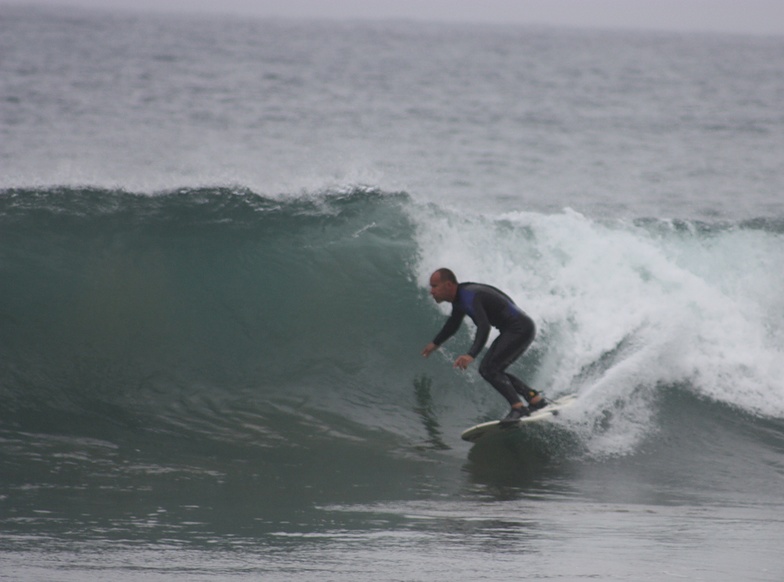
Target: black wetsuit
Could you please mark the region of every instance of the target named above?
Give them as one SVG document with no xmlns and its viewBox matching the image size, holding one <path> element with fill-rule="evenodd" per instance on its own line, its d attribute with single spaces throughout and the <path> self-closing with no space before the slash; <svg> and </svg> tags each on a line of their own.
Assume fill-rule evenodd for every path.
<svg viewBox="0 0 784 582">
<path fill-rule="evenodd" d="M 458 287 L 451 315 L 433 341 L 438 347 L 457 332 L 466 314 L 476 323 L 477 329 L 473 344 L 467 353 L 475 359 L 486 344 L 492 326 L 499 330 L 500 334 L 489 348 L 479 367 L 479 373 L 487 381 L 512 404 L 520 402 L 519 395 L 530 401 L 538 393 L 518 378 L 505 371 L 532 343 L 536 333 L 535 325 L 532 319 L 519 308 L 509 296 L 492 286 L 475 283 L 460 283 Z"/>
</svg>

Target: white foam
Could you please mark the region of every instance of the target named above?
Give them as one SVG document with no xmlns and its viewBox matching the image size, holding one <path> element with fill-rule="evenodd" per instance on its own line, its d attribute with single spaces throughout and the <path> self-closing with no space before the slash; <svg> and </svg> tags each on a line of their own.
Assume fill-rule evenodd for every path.
<svg viewBox="0 0 784 582">
<path fill-rule="evenodd" d="M 419 255 L 418 276 L 423 288 L 435 267 L 452 267 L 459 279 L 486 282 L 505 290 L 536 320 L 539 332 L 536 348 L 544 353 L 533 383 L 554 395 L 579 390 L 582 418 L 591 446 L 602 452 L 623 452 L 655 428 L 652 416 L 661 386 L 682 386 L 701 397 L 732 405 L 752 414 L 784 417 L 784 357 L 781 290 L 784 286 L 784 243 L 780 236 L 762 231 L 723 230 L 705 234 L 672 230 L 661 232 L 622 222 L 605 224 L 568 210 L 556 215 L 515 212 L 496 217 L 482 216 L 470 217 L 431 206 L 417 211 Z"/>
</svg>

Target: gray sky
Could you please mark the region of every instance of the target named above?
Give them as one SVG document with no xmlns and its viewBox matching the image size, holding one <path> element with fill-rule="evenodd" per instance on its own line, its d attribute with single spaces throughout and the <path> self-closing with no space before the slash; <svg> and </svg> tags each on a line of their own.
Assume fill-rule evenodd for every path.
<svg viewBox="0 0 784 582">
<path fill-rule="evenodd" d="M 685 31 L 712 31 L 784 35 L 784 0 L 0 0 L 0 4 L 44 4 L 126 9 L 131 10 L 240 14 L 267 16 L 325 18 L 386 18 L 486 22 L 508 22 L 530 24 L 653 29 Z"/>
</svg>

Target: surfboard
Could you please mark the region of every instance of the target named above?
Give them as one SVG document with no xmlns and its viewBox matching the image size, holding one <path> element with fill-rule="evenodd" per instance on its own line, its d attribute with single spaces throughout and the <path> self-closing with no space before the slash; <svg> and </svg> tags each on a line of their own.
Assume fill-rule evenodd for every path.
<svg viewBox="0 0 784 582">
<path fill-rule="evenodd" d="M 529 416 L 510 423 L 502 423 L 498 420 L 490 421 L 478 424 L 467 429 L 461 435 L 462 439 L 469 442 L 475 442 L 481 438 L 492 434 L 496 434 L 519 428 L 526 424 L 547 421 L 558 415 L 563 409 L 574 403 L 578 398 L 574 395 L 568 395 L 553 401 L 543 409 L 534 412 Z"/>
</svg>

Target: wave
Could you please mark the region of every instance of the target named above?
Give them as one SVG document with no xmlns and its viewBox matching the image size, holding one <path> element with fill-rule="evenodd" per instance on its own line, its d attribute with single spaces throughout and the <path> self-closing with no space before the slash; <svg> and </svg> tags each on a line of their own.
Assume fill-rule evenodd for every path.
<svg viewBox="0 0 784 582">
<path fill-rule="evenodd" d="M 784 305 L 782 301 L 784 246 L 782 222 L 768 219 L 718 224 L 659 219 L 595 220 L 568 210 L 550 215 L 526 212 L 470 216 L 432 204 L 419 204 L 408 195 L 358 187 L 324 193 L 271 198 L 240 189 L 214 188 L 188 189 L 145 195 L 113 190 L 67 187 L 0 191 L 0 344 L 2 351 L 0 366 L 0 425 L 7 434 L 41 433 L 107 440 L 182 439 L 272 451 L 281 445 L 315 451 L 343 446 L 460 450 L 459 432 L 470 424 L 503 414 L 505 403 L 474 374 L 453 372 L 448 360 L 469 342 L 469 326 L 428 361 L 419 357 L 420 348 L 435 334 L 444 316 L 426 295 L 426 278 L 435 267 L 451 266 L 462 280 L 483 280 L 505 289 L 536 319 L 540 334 L 531 351 L 516 365 L 517 371 L 552 397 L 577 391 L 581 402 L 563 421 L 583 454 L 605 456 L 638 452 L 664 429 L 671 434 L 691 430 L 666 423 L 686 398 L 698 418 L 718 409 L 776 425 L 784 416 Z"/>
</svg>

